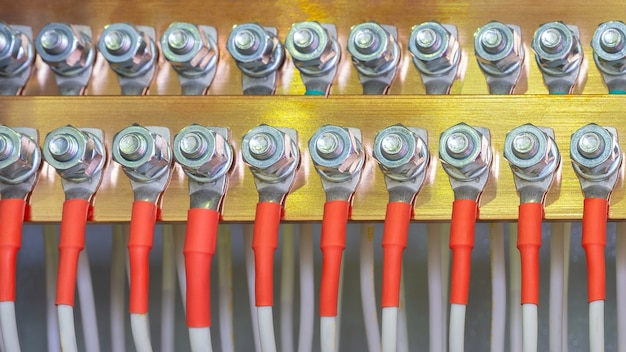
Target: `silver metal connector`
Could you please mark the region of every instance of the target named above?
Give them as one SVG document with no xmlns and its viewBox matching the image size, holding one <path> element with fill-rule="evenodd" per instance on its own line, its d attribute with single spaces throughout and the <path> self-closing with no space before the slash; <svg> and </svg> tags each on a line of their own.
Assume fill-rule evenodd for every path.
<svg viewBox="0 0 626 352">
<path fill-rule="evenodd" d="M 35 51 L 32 42 L 33 36 L 31 27 L 18 25 L 10 25 L 0 22 L 0 95 L 20 95 L 29 78 L 35 57 Z"/>
<path fill-rule="evenodd" d="M 285 41 L 285 47 L 291 56 L 295 66 L 299 71 L 303 82 L 308 92 L 320 92 L 327 93 L 336 75 L 338 65 L 341 55 L 341 48 L 337 40 L 337 33 L 335 25 L 331 24 L 321 24 L 315 21 L 306 21 L 293 24 L 289 32 Z"/>
<path fill-rule="evenodd" d="M 409 40 L 409 50 L 413 58 L 413 63 L 420 73 L 421 77 L 426 89 L 427 94 L 447 94 L 449 93 L 453 83 L 458 76 L 458 71 L 462 53 L 458 40 L 458 32 L 456 26 L 448 24 L 442 24 L 432 21 L 413 26 Z"/>
<path fill-rule="evenodd" d="M 63 23 L 49 23 L 43 27 L 36 38 L 35 45 L 37 52 L 43 61 L 48 64 L 55 75 L 55 79 L 61 95 L 83 95 L 91 76 L 96 55 L 96 49 L 92 41 L 92 32 L 90 26 L 74 25 Z"/>
<path fill-rule="evenodd" d="M 155 31 L 153 27 L 143 26 L 136 26 L 126 23 L 114 23 L 106 26 L 101 35 L 98 45 L 98 50 L 109 63 L 112 70 L 117 74 L 119 83 L 121 87 L 123 95 L 144 95 L 147 91 L 154 76 L 156 69 L 156 61 L 158 57 L 158 50 L 155 43 Z"/>
<path fill-rule="evenodd" d="M 361 140 L 361 132 L 359 129 L 342 127 L 331 125 L 326 125 L 319 129 L 312 137 L 309 141 L 309 151 L 316 170 L 321 177 L 322 185 L 326 194 L 326 201 L 339 200 L 350 201 L 358 185 L 365 159 L 365 154 Z"/>
<path fill-rule="evenodd" d="M 385 176 L 385 181 L 389 194 L 389 202 L 403 202 L 412 203 L 425 181 L 426 172 L 430 159 L 428 148 L 428 136 L 426 130 L 408 127 L 398 124 L 386 128 L 378 132 L 375 138 L 373 148 L 373 155 Z"/>
<path fill-rule="evenodd" d="M 256 23 L 247 23 L 234 26 L 229 36 L 226 47 L 242 72 L 242 87 L 245 95 L 270 95 L 274 92 L 276 85 L 277 72 L 284 61 L 285 53 L 282 45 L 277 37 L 277 29 L 274 27 L 263 27 Z"/>
<path fill-rule="evenodd" d="M 594 54 L 594 60 L 610 92 L 626 92 L 626 25 L 621 21 L 610 21 L 600 24 L 594 33 L 591 43 Z"/>
<path fill-rule="evenodd" d="M 541 25 L 536 31 L 533 38 L 532 47 L 535 52 L 535 59 L 542 73 L 545 83 L 551 94 L 569 94 L 573 90 L 579 75 L 583 58 L 583 52 L 578 28 L 577 26 L 567 25 L 562 22 L 552 22 Z"/>
<path fill-rule="evenodd" d="M 398 41 L 397 27 L 388 25 L 381 25 L 373 21 L 359 24 L 352 27 L 348 38 L 347 51 L 351 54 L 353 63 L 358 72 L 361 83 L 363 87 L 363 94 L 385 94 L 392 83 L 398 69 L 401 55 L 401 49 Z"/>
<path fill-rule="evenodd" d="M 163 34 L 161 38 L 161 49 L 164 56 L 178 75 L 178 79 L 181 85 L 183 95 L 201 95 L 205 94 L 212 82 L 215 76 L 219 57 L 219 49 L 217 43 L 218 38 L 216 28 L 211 26 L 197 25 L 181 22 L 173 22 Z"/>
<path fill-rule="evenodd" d="M 519 79 L 522 71 L 525 53 L 523 47 L 520 27 L 515 25 L 509 25 L 494 21 L 492 21 L 477 30 L 474 36 L 474 49 L 478 64 L 486 78 L 489 88 L 490 94 L 511 94 Z"/>
<path fill-rule="evenodd" d="M 26 199 L 33 189 L 36 182 L 41 163 L 41 152 L 38 145 L 38 134 L 36 129 L 30 128 L 10 128 L 0 124 L 0 193 L 3 199 L 13 198 Z"/>
</svg>

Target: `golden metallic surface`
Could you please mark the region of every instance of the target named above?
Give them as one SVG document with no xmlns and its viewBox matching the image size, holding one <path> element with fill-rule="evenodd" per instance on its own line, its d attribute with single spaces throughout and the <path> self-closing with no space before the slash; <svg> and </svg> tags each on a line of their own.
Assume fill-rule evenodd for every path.
<svg viewBox="0 0 626 352">
<path fill-rule="evenodd" d="M 476 62 L 473 51 L 473 35 L 477 28 L 492 20 L 521 26 L 526 52 L 526 74 L 515 93 L 542 94 L 547 93 L 530 47 L 533 32 L 543 23 L 558 20 L 579 26 L 585 57 L 581 86 L 576 93 L 601 94 L 607 92 L 593 60 L 590 42 L 594 31 L 599 23 L 624 17 L 623 2 L 619 0 L 593 1 L 569 0 L 538 1 L 534 0 L 504 1 L 485 0 L 427 1 L 336 0 L 306 1 L 279 0 L 273 1 L 225 0 L 209 1 L 190 0 L 182 1 L 160 0 L 67 0 L 62 1 L 30 0 L 26 1 L 3 1 L 1 20 L 14 24 L 32 25 L 35 35 L 48 22 L 61 21 L 92 26 L 95 38 L 99 36 L 106 24 L 120 22 L 154 26 L 159 37 L 172 21 L 183 21 L 215 26 L 219 34 L 220 59 L 216 78 L 208 93 L 214 95 L 241 95 L 240 73 L 224 46 L 233 24 L 253 21 L 278 28 L 279 38 L 284 40 L 292 23 L 305 20 L 313 20 L 336 24 L 340 43 L 344 50 L 332 94 L 361 94 L 361 89 L 356 72 L 345 49 L 350 27 L 361 22 L 372 20 L 397 26 L 403 55 L 398 77 L 390 90 L 390 94 L 424 94 L 424 88 L 406 47 L 411 27 L 422 22 L 435 19 L 443 23 L 455 24 L 458 28 L 460 42 L 464 51 L 464 76 L 453 88 L 453 94 L 487 94 L 487 86 Z M 116 95 L 120 92 L 115 75 L 99 55 L 88 93 L 94 95 Z M 50 70 L 38 59 L 36 68 L 25 90 L 25 95 L 57 95 L 57 90 Z M 159 71 L 150 91 L 151 95 L 172 95 L 181 94 L 175 73 L 161 57 Z M 298 73 L 289 59 L 281 70 L 276 94 L 297 95 L 305 92 Z"/>
<path fill-rule="evenodd" d="M 113 135 L 131 123 L 168 126 L 173 134 L 190 123 L 225 126 L 231 129 L 237 158 L 224 206 L 224 221 L 253 221 L 257 195 L 252 176 L 241 160 L 239 148 L 243 134 L 259 123 L 296 128 L 299 133 L 299 144 L 303 157 L 297 186 L 287 198 L 285 220 L 321 220 L 324 196 L 319 178 L 308 155 L 307 142 L 317 129 L 327 123 L 358 128 L 362 130 L 368 158 L 362 181 L 355 196 L 352 216 L 353 220 L 380 220 L 384 218 L 387 195 L 382 174 L 371 157 L 371 147 L 376 131 L 396 123 L 428 129 L 431 160 L 427 181 L 416 201 L 415 216 L 416 220 L 440 220 L 449 219 L 453 197 L 448 178 L 437 159 L 439 133 L 458 122 L 490 128 L 494 153 L 493 173 L 481 200 L 480 218 L 486 220 L 509 220 L 517 218 L 518 199 L 509 167 L 503 156 L 503 144 L 506 132 L 524 123 L 553 127 L 563 159 L 557 182 L 547 197 L 546 219 L 581 219 L 583 198 L 569 158 L 569 138 L 575 130 L 591 122 L 617 128 L 619 135 L 626 136 L 623 96 L 552 96 L 521 95 L 517 96 L 389 96 L 383 97 L 339 96 L 327 98 L 317 97 L 11 97 L 0 99 L 0 122 L 12 127 L 25 126 L 38 128 L 42 137 L 55 128 L 70 123 L 78 127 L 102 128 L 106 135 L 106 145 L 110 147 Z M 111 162 L 106 169 L 104 180 L 97 196 L 94 221 L 129 221 L 132 199 L 129 181 L 116 163 Z M 33 221 L 60 221 L 63 198 L 59 176 L 46 164 L 31 199 Z M 178 166 L 163 199 L 162 220 L 167 221 L 184 221 L 189 203 L 186 178 Z M 626 219 L 625 187 L 621 176 L 611 200 L 610 216 L 614 219 Z"/>
</svg>

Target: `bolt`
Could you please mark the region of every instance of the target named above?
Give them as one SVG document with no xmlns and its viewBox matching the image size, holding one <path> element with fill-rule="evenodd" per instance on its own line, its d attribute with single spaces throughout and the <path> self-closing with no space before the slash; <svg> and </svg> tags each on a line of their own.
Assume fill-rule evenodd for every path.
<svg viewBox="0 0 626 352">
<path fill-rule="evenodd" d="M 183 136 L 181 140 L 180 147 L 182 154 L 186 157 L 190 159 L 197 159 L 205 155 L 207 151 L 207 143 L 205 139 L 201 137 L 198 133 L 193 132 L 189 132 Z"/>
<path fill-rule="evenodd" d="M 48 53 L 52 54 L 56 54 L 61 52 L 67 48 L 68 43 L 68 39 L 65 34 L 55 29 L 52 29 L 47 31 L 42 35 L 41 40 L 41 44 L 44 50 Z"/>
<path fill-rule="evenodd" d="M 5 34 L 0 32 L 0 51 L 2 51 L 6 49 L 8 42 L 7 38 Z"/>
<path fill-rule="evenodd" d="M 267 158 L 271 157 L 275 150 L 275 142 L 272 137 L 268 134 L 264 133 L 257 133 L 250 139 L 248 148 L 252 156 L 257 159 L 262 160 L 269 159 Z"/>
<path fill-rule="evenodd" d="M 243 30 L 236 34 L 234 41 L 236 49 L 240 52 L 244 54 L 249 54 L 255 51 L 258 47 L 258 39 L 253 32 L 247 30 Z"/>
<path fill-rule="evenodd" d="M 369 29 L 362 29 L 357 32 L 354 38 L 354 42 L 357 50 L 363 54 L 370 54 L 374 52 L 378 49 L 379 43 L 379 38 L 374 32 Z"/>
<path fill-rule="evenodd" d="M 522 159 L 529 159 L 536 155 L 537 151 L 537 147 L 538 141 L 536 136 L 530 133 L 523 132 L 516 135 L 512 143 L 512 149 L 514 154 L 518 157 Z"/>
<path fill-rule="evenodd" d="M 472 152 L 473 148 L 472 144 L 470 140 L 466 134 L 459 132 L 455 132 L 449 136 L 446 142 L 446 148 L 449 154 L 454 157 L 459 159 L 464 157 L 468 155 Z"/>
<path fill-rule="evenodd" d="M 336 157 L 343 151 L 343 147 L 342 143 L 336 134 L 331 132 L 321 134 L 316 141 L 316 149 L 322 158 L 327 159 L 331 159 Z"/>
<path fill-rule="evenodd" d="M 122 157 L 129 161 L 136 161 L 142 158 L 146 154 L 147 150 L 147 142 L 143 136 L 139 134 L 135 133 L 128 133 L 122 137 L 119 143 L 119 150 Z"/>
<path fill-rule="evenodd" d="M 114 54 L 120 54 L 125 52 L 129 50 L 130 43 L 130 39 L 128 34 L 124 32 L 116 30 L 114 30 L 107 33 L 104 39 L 105 46 L 108 51 Z"/>
<path fill-rule="evenodd" d="M 494 54 L 500 52 L 504 47 L 506 43 L 504 39 L 503 34 L 500 30 L 493 28 L 484 32 L 481 36 L 480 41 L 481 39 L 481 44 L 485 51 Z"/>
<path fill-rule="evenodd" d="M 542 47 L 546 52 L 553 53 L 558 52 L 562 48 L 563 44 L 563 35 L 558 29 L 554 28 L 548 28 L 541 34 L 540 41 Z"/>
<path fill-rule="evenodd" d="M 177 53 L 181 54 L 189 52 L 192 48 L 194 43 L 190 34 L 187 30 L 181 29 L 176 29 L 171 32 L 168 36 L 168 45 L 171 50 Z"/>
<path fill-rule="evenodd" d="M 294 33 L 293 39 L 295 47 L 301 52 L 306 53 L 310 52 L 316 49 L 318 40 L 316 34 L 309 29 L 303 28 Z"/>
<path fill-rule="evenodd" d="M 50 153 L 54 159 L 61 162 L 70 160 L 75 157 L 78 151 L 78 147 L 77 140 L 72 136 L 68 134 L 59 134 L 54 137 L 50 142 L 48 146 Z"/>
<path fill-rule="evenodd" d="M 441 43 L 441 39 L 437 32 L 430 28 L 423 28 L 416 34 L 415 41 L 418 47 L 418 50 L 424 53 L 430 53 L 434 52 L 439 49 Z"/>
<path fill-rule="evenodd" d="M 404 157 L 408 152 L 406 144 L 403 138 L 399 135 L 395 133 L 390 133 L 383 138 L 381 142 L 381 151 L 385 157 L 391 160 L 398 160 Z"/>
<path fill-rule="evenodd" d="M 5 135 L 0 135 L 0 160 L 4 160 L 12 153 L 13 149 L 12 143 L 10 141 Z"/>
<path fill-rule="evenodd" d="M 578 142 L 578 151 L 584 156 L 591 159 L 596 157 L 600 155 L 603 151 L 605 146 L 603 140 L 601 136 L 594 132 L 587 132 L 581 136 Z"/>
<path fill-rule="evenodd" d="M 622 33 L 618 30 L 614 28 L 609 28 L 602 33 L 600 41 L 602 48 L 606 51 L 610 53 L 616 53 L 624 48 L 624 38 Z"/>
</svg>

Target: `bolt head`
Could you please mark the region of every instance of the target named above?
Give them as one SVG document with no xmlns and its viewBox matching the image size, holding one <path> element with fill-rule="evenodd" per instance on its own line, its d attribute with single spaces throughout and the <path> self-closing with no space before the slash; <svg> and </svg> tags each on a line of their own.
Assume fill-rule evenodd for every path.
<svg viewBox="0 0 626 352">
<path fill-rule="evenodd" d="M 476 31 L 474 44 L 475 48 L 475 54 L 480 67 L 487 74 L 498 76 L 505 75 L 519 69 L 523 62 L 524 58 L 524 51 L 521 36 L 521 31 L 518 26 L 508 25 L 494 21 L 488 23 Z"/>
<path fill-rule="evenodd" d="M 462 123 L 460 123 L 446 130 L 441 134 L 439 146 L 439 154 L 443 168 L 452 177 L 459 180 L 470 180 L 481 176 L 483 173 L 488 171 L 492 156 L 487 137 L 477 129 Z"/>
<path fill-rule="evenodd" d="M 508 160 L 513 173 L 520 178 L 529 181 L 534 181 L 543 179 L 553 173 L 560 163 L 560 155 L 556 144 L 552 138 L 543 130 L 531 124 L 525 124 L 514 129 L 507 133 L 505 140 L 504 157 Z"/>
<path fill-rule="evenodd" d="M 559 29 L 555 28 L 548 28 L 540 34 L 540 43 L 542 48 L 546 51 L 552 53 L 559 51 L 563 47 L 564 43 L 564 35 Z"/>
<path fill-rule="evenodd" d="M 611 21 L 600 24 L 594 33 L 591 43 L 594 53 L 594 59 L 599 69 L 604 73 L 610 75 L 620 75 L 626 72 L 626 24 L 620 21 Z"/>
<path fill-rule="evenodd" d="M 210 70 L 216 67 L 219 56 L 218 47 L 215 40 L 216 40 L 210 32 L 215 32 L 215 28 L 204 26 L 197 26 L 189 23 L 179 22 L 175 22 L 170 25 L 161 38 L 161 45 L 163 54 L 170 64 L 179 75 L 190 78 L 205 74 Z"/>
<path fill-rule="evenodd" d="M 237 65 L 246 75 L 254 77 L 265 77 L 278 69 L 284 60 L 284 51 L 282 45 L 276 36 L 272 32 L 256 23 L 245 23 L 234 27 L 230 34 L 226 44 L 226 48 L 237 63 Z"/>
<path fill-rule="evenodd" d="M 44 141 L 43 154 L 44 158 L 49 165 L 53 167 L 62 178 L 74 181 L 82 181 L 92 176 L 103 168 L 106 159 L 104 146 L 101 138 L 95 134 L 95 130 L 88 129 L 82 130 L 69 125 L 51 131 L 46 137 Z"/>
<path fill-rule="evenodd" d="M 195 124 L 183 128 L 175 137 L 174 142 L 174 157 L 189 177 L 199 182 L 212 182 L 226 174 L 230 168 L 233 162 L 233 151 L 227 140 L 228 129 L 211 128 Z"/>
<path fill-rule="evenodd" d="M 154 40 L 151 36 L 154 29 L 145 27 L 136 27 L 127 23 L 114 23 L 106 26 L 102 34 L 98 43 L 98 49 L 108 62 L 112 70 L 124 77 L 136 77 L 148 71 L 154 64 L 158 55 Z"/>
<path fill-rule="evenodd" d="M 327 180 L 335 182 L 341 182 L 350 179 L 361 170 L 365 156 L 361 141 L 360 131 L 355 129 L 331 125 L 325 125 L 317 131 L 309 141 L 309 149 L 311 154 L 311 158 L 319 174 Z"/>
<path fill-rule="evenodd" d="M 6 126 L 0 125 L 0 139 L 4 145 L 3 150 L 2 157 L 0 157 L 0 182 L 8 184 L 18 184 L 28 179 L 36 172 L 39 167 L 41 159 L 40 151 L 36 142 L 30 137 Z"/>
<path fill-rule="evenodd" d="M 425 28 L 418 30 L 415 36 L 415 43 L 420 51 L 427 53 L 431 53 L 438 49 L 440 44 L 441 38 L 432 28 Z"/>
<path fill-rule="evenodd" d="M 415 131 L 399 124 L 391 126 L 379 131 L 375 138 L 373 146 L 373 155 L 385 175 L 393 180 L 401 182 L 409 180 L 414 178 L 426 169 L 429 159 L 429 155 L 425 131 L 423 137 L 418 135 Z"/>
<path fill-rule="evenodd" d="M 136 124 L 125 128 L 117 133 L 114 137 L 112 151 L 113 159 L 123 167 L 124 171 L 131 179 L 141 182 L 150 182 L 157 179 L 169 170 L 171 162 L 172 152 L 169 143 L 169 137 L 165 138 L 161 135 L 145 127 Z"/>
<path fill-rule="evenodd" d="M 550 75 L 559 76 L 566 74 L 575 70 L 579 67 L 583 57 L 582 48 L 580 41 L 574 31 L 576 29 L 561 22 L 550 22 L 540 26 L 535 33 L 533 38 L 532 47 L 535 52 L 535 58 L 542 71 Z"/>
<path fill-rule="evenodd" d="M 322 158 L 327 159 L 331 159 L 337 156 L 341 153 L 343 148 L 343 144 L 339 136 L 335 133 L 330 132 L 326 132 L 320 135 L 319 135 L 316 141 L 316 150 Z"/>
<path fill-rule="evenodd" d="M 63 23 L 48 23 L 42 30 L 37 37 L 35 41 L 35 47 L 39 55 L 52 69 L 55 73 L 65 76 L 73 76 L 78 74 L 88 67 L 92 65 L 95 59 L 95 49 L 91 39 L 90 29 L 88 27 Z"/>
<path fill-rule="evenodd" d="M 375 22 L 365 22 L 352 27 L 348 39 L 347 51 L 351 54 L 353 63 L 359 72 L 368 76 L 379 76 L 396 69 L 400 56 L 399 45 L 393 34 L 387 31 L 385 27 Z"/>
<path fill-rule="evenodd" d="M 255 177 L 270 183 L 279 182 L 295 171 L 299 161 L 299 153 L 296 142 L 291 135 L 284 130 L 262 124 L 249 131 L 244 137 L 242 143 L 242 157 L 245 163 L 249 166 Z"/>
<path fill-rule="evenodd" d="M 435 75 L 444 74 L 457 67 L 460 57 L 460 47 L 456 37 L 444 26 L 438 22 L 430 21 L 413 27 L 409 41 L 409 51 L 413 57 L 413 61 L 415 65 L 422 74 Z"/>
<path fill-rule="evenodd" d="M 248 146 L 251 155 L 257 159 L 263 160 L 267 159 L 271 157 L 276 148 L 276 142 L 272 137 L 272 136 L 266 133 L 257 133 L 250 138 Z"/>
<path fill-rule="evenodd" d="M 615 131 L 610 132 L 607 128 L 602 127 L 595 124 L 589 124 L 579 129 L 572 135 L 570 145 L 570 156 L 574 168 L 577 174 L 585 179 L 595 180 L 607 178 L 618 170 L 621 160 L 621 151 L 617 141 Z"/>
<path fill-rule="evenodd" d="M 112 30 L 104 35 L 104 45 L 108 51 L 114 54 L 120 54 L 129 50 L 130 43 L 130 39 L 128 34 L 124 32 L 117 30 Z"/>
<path fill-rule="evenodd" d="M 291 56 L 296 67 L 301 73 L 311 76 L 320 76 L 329 71 L 337 66 L 340 56 L 340 47 L 335 38 L 331 34 L 333 25 L 323 25 L 315 21 L 306 21 L 293 24 L 289 32 L 285 41 L 285 46 Z"/>
</svg>

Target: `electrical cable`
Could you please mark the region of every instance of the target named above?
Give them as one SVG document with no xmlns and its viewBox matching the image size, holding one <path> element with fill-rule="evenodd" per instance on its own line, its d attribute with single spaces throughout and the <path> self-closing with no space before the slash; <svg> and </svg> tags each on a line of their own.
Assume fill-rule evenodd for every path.
<svg viewBox="0 0 626 352">
<path fill-rule="evenodd" d="M 186 280 L 186 276 L 184 250 L 184 246 L 186 230 L 186 224 L 174 224 L 173 227 L 174 241 L 176 268 L 179 287 L 182 303 L 183 308 L 186 315 L 186 287 L 187 285 Z"/>
<path fill-rule="evenodd" d="M 523 335 L 522 352 L 530 352 L 537 351 L 538 331 L 538 327 L 537 312 L 538 306 L 533 304 L 522 304 L 522 324 Z"/>
<path fill-rule="evenodd" d="M 100 348 L 96 309 L 91 273 L 87 251 L 85 248 L 79 255 L 77 273 L 77 289 L 78 291 L 83 333 L 85 342 L 85 351 L 90 352 L 99 352 Z"/>
<path fill-rule="evenodd" d="M 570 250 L 565 245 L 565 239 L 570 234 L 566 234 L 565 223 L 553 222 L 550 227 L 551 232 L 550 245 L 550 280 L 549 303 L 549 347 L 551 351 L 563 351 L 563 336 L 568 334 L 563 329 L 563 318 L 565 309 L 563 302 L 566 290 L 564 288 L 566 260 L 565 259 L 565 252 Z"/>
<path fill-rule="evenodd" d="M 509 284 L 509 322 L 510 326 L 509 331 L 509 352 L 521 352 L 522 348 L 522 318 L 521 293 L 521 261 L 519 253 L 516 246 L 518 238 L 517 231 L 517 224 L 510 222 L 508 227 L 509 233 Z"/>
<path fill-rule="evenodd" d="M 60 351 L 61 346 L 60 341 L 60 335 L 58 323 L 57 311 L 55 302 L 58 261 L 59 254 L 58 249 L 58 238 L 57 240 L 58 231 L 56 225 L 43 225 L 43 234 L 45 255 L 46 275 L 46 315 L 47 337 L 47 348 L 48 352 Z M 0 340 L 0 347 L 2 343 Z"/>
<path fill-rule="evenodd" d="M 445 332 L 440 327 L 445 325 L 445 316 L 443 312 L 443 307 L 446 303 L 443 299 L 442 276 L 442 265 L 441 236 L 439 232 L 440 225 L 435 223 L 429 223 L 426 225 L 427 237 L 427 259 L 428 281 L 429 334 L 429 352 L 436 352 L 444 351 Z"/>
<path fill-rule="evenodd" d="M 374 226 L 371 224 L 362 224 L 360 227 L 360 285 L 362 309 L 365 326 L 367 343 L 369 352 L 381 352 L 381 341 L 376 300 L 376 291 L 374 273 Z"/>
<path fill-rule="evenodd" d="M 451 304 L 450 308 L 449 347 L 449 352 L 460 352 L 464 351 L 464 338 L 463 338 L 465 331 L 465 322 L 466 304 Z"/>
<path fill-rule="evenodd" d="M 232 258 L 231 243 L 231 235 L 229 225 L 222 225 L 218 227 L 218 236 L 217 240 L 218 252 L 218 269 L 219 301 L 219 331 L 220 333 L 222 352 L 231 352 L 235 351 L 234 344 L 233 315 Z"/>
<path fill-rule="evenodd" d="M 617 331 L 626 331 L 626 304 L 626 226 L 626 222 L 616 222 L 616 284 L 617 316 Z M 617 338 L 618 352 L 626 352 L 626 336 L 623 334 L 617 334 Z"/>
<path fill-rule="evenodd" d="M 137 313 L 130 313 L 131 329 L 133 337 L 137 352 L 152 352 L 151 342 L 149 328 L 149 321 L 147 312 L 143 314 Z"/>
<path fill-rule="evenodd" d="M 505 348 L 506 322 L 506 311 L 507 307 L 506 290 L 506 267 L 504 237 L 504 224 L 500 223 L 492 223 L 490 226 L 490 240 L 491 248 L 490 252 L 491 260 L 492 292 L 492 307 L 491 330 L 491 352 L 504 352 Z"/>
<path fill-rule="evenodd" d="M 340 265 L 339 282 L 338 293 L 337 306 L 336 329 L 336 345 L 335 349 L 338 351 L 341 345 L 340 342 L 341 335 L 340 333 L 341 329 L 342 307 L 342 301 L 344 286 L 344 280 L 345 260 L 342 260 Z"/>
<path fill-rule="evenodd" d="M 313 224 L 301 224 L 299 230 L 299 243 L 300 249 L 299 254 L 300 264 L 299 268 L 300 272 L 300 317 L 298 347 L 298 352 L 312 352 L 315 315 L 315 295 L 314 274 L 313 241 Z"/>
<path fill-rule="evenodd" d="M 294 288 L 295 264 L 295 225 L 291 224 L 286 224 L 282 226 L 282 249 L 281 272 L 280 305 L 280 318 L 281 352 L 294 352 L 293 329 Z"/>
<path fill-rule="evenodd" d="M 449 291 L 448 289 L 450 273 L 450 252 L 449 243 L 450 237 L 449 237 L 451 225 L 450 222 L 443 222 L 439 228 L 440 232 L 441 250 L 441 275 L 442 297 L 442 314 L 441 327 L 443 342 L 443 352 L 448 350 L 447 330 L 448 326 L 447 322 L 448 312 L 448 305 Z"/>
<path fill-rule="evenodd" d="M 112 228 L 112 243 L 111 266 L 110 289 L 110 306 L 111 352 L 125 352 L 125 303 L 126 269 L 126 244 L 124 240 L 125 236 L 124 234 L 126 226 L 119 224 L 114 224 Z"/>
<path fill-rule="evenodd" d="M 247 224 L 243 224 L 243 233 L 246 268 L 249 299 L 251 314 L 251 321 L 254 343 L 256 352 L 262 352 L 261 347 L 260 337 L 257 313 L 255 302 L 256 302 L 255 285 L 255 268 L 254 266 L 255 262 L 254 253 L 252 249 L 254 226 Z"/>
<path fill-rule="evenodd" d="M 212 352 L 212 344 L 211 337 L 210 328 L 189 328 L 190 343 L 191 351 L 204 352 Z"/>
<path fill-rule="evenodd" d="M 398 310 L 398 322 L 397 335 L 398 341 L 397 352 L 408 352 L 409 350 L 408 332 L 406 308 L 405 289 L 405 282 L 404 269 L 402 269 L 400 289 L 400 300 Z"/>
<path fill-rule="evenodd" d="M 175 348 L 175 322 L 176 282 L 176 270 L 173 228 L 169 223 L 162 225 L 162 270 L 161 319 L 161 350 L 165 352 L 172 352 Z"/>
<path fill-rule="evenodd" d="M 63 351 L 73 352 L 77 352 L 77 346 L 75 330 L 74 321 L 73 311 L 73 307 L 69 305 L 57 305 L 57 313 L 59 321 L 61 346 Z"/>
</svg>

